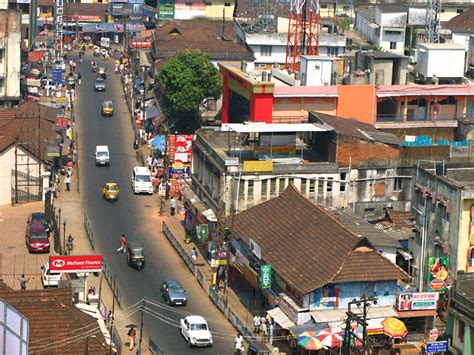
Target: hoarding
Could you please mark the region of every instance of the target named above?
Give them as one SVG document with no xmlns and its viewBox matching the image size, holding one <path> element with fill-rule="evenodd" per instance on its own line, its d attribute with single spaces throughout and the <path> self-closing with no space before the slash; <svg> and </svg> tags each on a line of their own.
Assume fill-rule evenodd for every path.
<svg viewBox="0 0 474 355">
<path fill-rule="evenodd" d="M 132 40 L 130 44 L 130 47 L 133 48 L 151 48 L 152 46 L 152 40 Z"/>
<path fill-rule="evenodd" d="M 64 273 L 74 273 L 81 272 L 79 273 L 92 272 L 101 272 L 103 259 L 102 255 L 85 255 L 79 256 L 73 255 L 75 256 L 50 256 L 49 258 L 50 270 L 52 271 Z"/>
<path fill-rule="evenodd" d="M 161 19 L 173 19 L 174 17 L 174 0 L 159 0 L 158 17 Z"/>
<path fill-rule="evenodd" d="M 261 266 L 261 270 L 260 287 L 263 289 L 267 288 L 271 288 L 272 282 L 271 275 L 272 277 L 272 269 L 271 265 L 263 265 Z"/>
<path fill-rule="evenodd" d="M 397 310 L 400 311 L 427 310 L 436 310 L 438 305 L 439 296 L 439 292 L 418 292 L 416 293 L 402 293 L 398 294 L 397 301 Z"/>
<path fill-rule="evenodd" d="M 428 291 L 437 291 L 441 292 L 445 290 L 447 285 L 446 283 L 448 278 L 448 256 L 442 256 L 440 257 L 430 257 L 428 261 Z"/>
<path fill-rule="evenodd" d="M 243 171 L 246 172 L 271 172 L 273 169 L 273 161 L 269 160 L 264 160 L 262 161 L 244 161 L 243 166 Z"/>
<path fill-rule="evenodd" d="M 195 136 L 191 135 L 168 135 L 168 155 L 170 162 L 174 162 L 174 161 L 178 160 L 183 163 L 190 163 L 192 155 L 192 142 Z"/>
</svg>

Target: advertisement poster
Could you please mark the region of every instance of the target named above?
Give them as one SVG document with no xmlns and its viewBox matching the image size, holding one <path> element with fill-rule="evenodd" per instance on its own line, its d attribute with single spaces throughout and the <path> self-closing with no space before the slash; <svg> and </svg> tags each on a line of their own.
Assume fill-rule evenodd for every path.
<svg viewBox="0 0 474 355">
<path fill-rule="evenodd" d="M 338 308 L 339 306 L 339 295 L 340 289 L 336 287 L 332 286 L 327 286 L 329 287 L 323 287 L 321 296 L 320 301 L 320 306 L 321 306 L 329 308 Z"/>
<path fill-rule="evenodd" d="M 397 310 L 400 311 L 425 310 L 436 310 L 438 305 L 439 296 L 439 292 L 419 292 L 415 293 L 399 293 L 397 301 Z"/>
<path fill-rule="evenodd" d="M 445 291 L 447 285 L 448 273 L 448 256 L 444 256 L 440 257 L 430 257 L 428 261 L 428 291 L 438 291 L 440 292 Z"/>
<path fill-rule="evenodd" d="M 170 162 L 174 162 L 178 160 L 182 163 L 190 163 L 192 154 L 192 143 L 194 136 L 192 135 L 168 135 L 168 154 Z"/>
</svg>

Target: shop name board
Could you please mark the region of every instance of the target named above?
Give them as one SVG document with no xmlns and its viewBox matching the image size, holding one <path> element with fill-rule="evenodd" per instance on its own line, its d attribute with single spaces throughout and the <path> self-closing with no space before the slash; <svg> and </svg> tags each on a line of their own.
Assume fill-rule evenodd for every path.
<svg viewBox="0 0 474 355">
<path fill-rule="evenodd" d="M 418 292 L 416 293 L 402 293 L 398 294 L 397 301 L 397 310 L 400 311 L 425 310 L 436 310 L 438 306 L 439 294 L 438 292 Z"/>
<path fill-rule="evenodd" d="M 101 272 L 102 268 L 103 259 L 102 255 L 86 255 L 78 256 L 49 256 L 49 262 L 51 271 L 59 272 L 63 273 L 92 272 Z"/>
<path fill-rule="evenodd" d="M 243 166 L 243 171 L 246 172 L 272 172 L 273 170 L 273 161 L 271 160 L 264 160 L 262 161 L 244 161 Z"/>
<path fill-rule="evenodd" d="M 152 40 L 132 40 L 130 44 L 130 47 L 133 48 L 151 48 L 152 46 Z"/>
<path fill-rule="evenodd" d="M 429 353 L 444 352 L 448 351 L 448 342 L 446 341 L 438 341 L 436 342 L 428 342 L 427 344 L 426 351 Z"/>
<path fill-rule="evenodd" d="M 45 52 L 43 51 L 30 51 L 32 52 L 28 52 L 28 54 L 27 58 L 28 62 L 38 62 L 43 58 L 45 57 Z"/>
<path fill-rule="evenodd" d="M 89 22 L 101 22 L 102 20 L 101 16 L 87 15 L 75 15 L 67 17 L 68 21 L 72 21 Z"/>
<path fill-rule="evenodd" d="M 207 238 L 209 234 L 208 229 L 208 225 L 206 224 L 196 225 L 196 234 L 198 238 L 201 242 L 204 242 Z"/>
<path fill-rule="evenodd" d="M 261 268 L 261 272 L 260 287 L 263 289 L 267 288 L 271 288 L 272 284 L 272 269 L 271 265 L 262 265 Z"/>
</svg>

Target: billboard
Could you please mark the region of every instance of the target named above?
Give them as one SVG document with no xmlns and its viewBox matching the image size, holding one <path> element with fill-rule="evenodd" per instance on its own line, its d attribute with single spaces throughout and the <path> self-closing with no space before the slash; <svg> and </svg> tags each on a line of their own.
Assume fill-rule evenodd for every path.
<svg viewBox="0 0 474 355">
<path fill-rule="evenodd" d="M 448 256 L 443 256 L 439 257 L 429 257 L 428 264 L 428 291 L 438 291 L 440 292 L 445 291 L 447 285 L 448 273 Z"/>
<path fill-rule="evenodd" d="M 103 259 L 102 255 L 85 255 L 79 256 L 73 255 L 75 256 L 50 256 L 49 258 L 50 270 L 52 271 L 64 273 L 74 273 L 81 272 L 79 273 L 92 272 L 101 272 Z"/>
<path fill-rule="evenodd" d="M 182 163 L 190 163 L 192 155 L 192 142 L 194 138 L 194 135 L 168 135 L 168 154 L 170 162 L 178 161 Z"/>
<path fill-rule="evenodd" d="M 438 305 L 439 296 L 439 292 L 416 292 L 414 293 L 402 293 L 398 294 L 397 301 L 397 310 L 400 311 L 427 310 L 436 310 Z"/>
<path fill-rule="evenodd" d="M 174 17 L 174 0 L 159 0 L 158 14 L 158 18 L 161 19 L 173 19 Z"/>
</svg>

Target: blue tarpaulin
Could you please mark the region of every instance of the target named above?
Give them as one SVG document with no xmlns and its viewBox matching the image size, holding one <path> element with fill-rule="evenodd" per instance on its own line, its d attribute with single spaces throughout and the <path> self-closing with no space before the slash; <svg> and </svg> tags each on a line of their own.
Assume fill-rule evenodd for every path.
<svg viewBox="0 0 474 355">
<path fill-rule="evenodd" d="M 166 137 L 163 135 L 157 135 L 152 141 L 152 145 L 162 152 L 165 152 L 166 142 Z"/>
<path fill-rule="evenodd" d="M 146 116 L 144 116 L 148 119 L 152 119 L 161 115 L 161 113 L 157 106 L 156 105 L 152 105 L 152 106 L 147 108 L 146 112 Z"/>
</svg>

